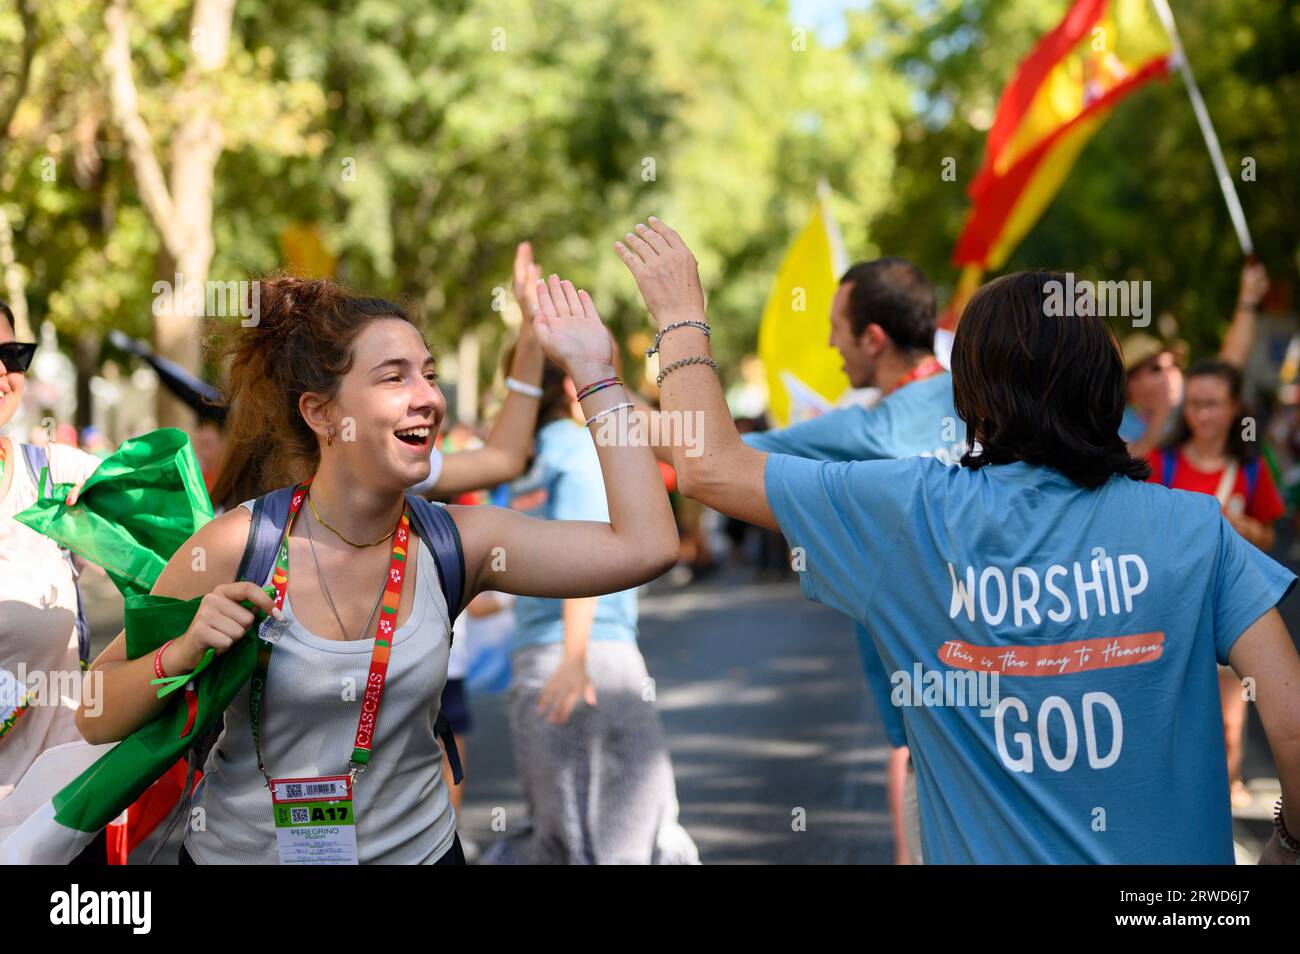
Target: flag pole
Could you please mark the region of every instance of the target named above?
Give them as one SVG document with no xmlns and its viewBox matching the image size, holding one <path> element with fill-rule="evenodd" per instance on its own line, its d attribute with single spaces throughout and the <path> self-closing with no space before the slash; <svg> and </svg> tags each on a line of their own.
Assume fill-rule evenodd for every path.
<svg viewBox="0 0 1300 954">
<path fill-rule="evenodd" d="M 836 281 L 845 272 L 849 264 L 842 235 L 830 207 L 831 189 L 824 175 L 817 180 L 817 194 L 831 250 L 832 260 Z"/>
<path fill-rule="evenodd" d="M 1153 0 L 1156 11 L 1171 42 L 1173 64 L 1177 66 L 1183 78 L 1199 126 L 1212 160 L 1221 189 L 1235 230 L 1244 254 L 1249 257 L 1254 255 L 1254 247 L 1245 216 L 1224 158 L 1220 144 L 1181 43 L 1171 8 L 1166 0 Z"/>
</svg>

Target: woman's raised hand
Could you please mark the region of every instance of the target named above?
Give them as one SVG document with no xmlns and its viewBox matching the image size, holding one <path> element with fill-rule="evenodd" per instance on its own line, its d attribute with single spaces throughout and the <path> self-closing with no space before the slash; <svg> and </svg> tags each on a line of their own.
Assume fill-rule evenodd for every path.
<svg viewBox="0 0 1300 954">
<path fill-rule="evenodd" d="M 536 287 L 541 278 L 541 268 L 534 261 L 531 244 L 525 241 L 518 244 L 513 267 L 513 292 L 522 313 L 525 330 L 531 325 L 537 302 Z"/>
<path fill-rule="evenodd" d="M 649 217 L 649 226 L 639 223 L 633 232 L 626 233 L 625 242 L 615 242 L 615 248 L 623 262 L 632 274 L 648 310 L 660 327 L 679 320 L 702 319 L 704 315 L 704 300 L 695 257 L 677 233 L 657 218 Z"/>
<path fill-rule="evenodd" d="M 612 374 L 612 340 L 601 320 L 589 295 L 585 290 L 577 290 L 570 281 L 562 281 L 553 273 L 548 281 L 537 281 L 538 308 L 534 320 L 534 327 L 544 354 L 564 368 L 578 388 L 602 377 Z"/>
</svg>

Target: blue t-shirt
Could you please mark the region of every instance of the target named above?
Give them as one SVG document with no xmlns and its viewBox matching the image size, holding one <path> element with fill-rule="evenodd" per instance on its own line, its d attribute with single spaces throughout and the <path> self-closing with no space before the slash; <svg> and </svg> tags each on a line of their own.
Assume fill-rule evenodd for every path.
<svg viewBox="0 0 1300 954">
<path fill-rule="evenodd" d="M 590 432 L 575 420 L 561 419 L 543 426 L 537 433 L 535 458 L 529 472 L 511 485 L 511 507 L 532 516 L 550 520 L 585 520 L 609 522 L 608 507 L 598 455 Z M 512 652 L 524 646 L 564 641 L 563 599 L 522 597 L 515 601 L 515 628 L 511 646 Z M 620 640 L 635 641 L 637 624 L 637 591 L 632 589 L 599 597 L 590 634 L 590 640 Z"/>
<path fill-rule="evenodd" d="M 875 638 L 904 718 L 916 773 L 926 863 L 1234 863 L 1216 662 L 1225 662 L 1235 639 L 1288 592 L 1296 577 L 1238 536 L 1211 497 L 1115 476 L 1095 492 L 1080 488 L 1054 469 L 1020 463 L 971 469 L 944 467 L 932 459 L 827 464 L 774 454 L 766 462 L 765 482 L 770 505 L 800 564 L 804 594 L 863 622 Z"/>
<path fill-rule="evenodd" d="M 846 461 L 897 459 L 915 456 L 933 456 L 945 464 L 957 463 L 965 452 L 966 430 L 953 405 L 951 374 L 945 372 L 905 385 L 888 395 L 872 408 L 853 406 L 834 410 L 787 428 L 746 434 L 743 438 L 748 445 L 760 451 L 787 454 L 819 460 Z"/>
<path fill-rule="evenodd" d="M 788 454 L 817 460 L 858 461 L 931 456 L 946 464 L 958 462 L 965 451 L 965 427 L 953 405 L 951 374 L 946 372 L 908 384 L 892 392 L 872 408 L 856 406 L 835 410 L 788 428 L 747 434 L 742 438 L 753 448 L 770 453 Z M 879 710 L 888 740 L 896 748 L 907 744 L 901 716 L 890 700 L 888 677 L 869 632 L 859 623 L 854 624 L 854 634 L 867 683 Z"/>
</svg>

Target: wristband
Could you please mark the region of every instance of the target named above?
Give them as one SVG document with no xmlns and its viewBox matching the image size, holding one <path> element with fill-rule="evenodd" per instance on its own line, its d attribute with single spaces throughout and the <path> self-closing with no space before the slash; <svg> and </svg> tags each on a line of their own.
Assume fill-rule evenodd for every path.
<svg viewBox="0 0 1300 954">
<path fill-rule="evenodd" d="M 161 699 L 184 686 L 206 669 L 215 657 L 215 650 L 209 647 L 205 652 L 199 663 L 191 672 L 169 677 L 160 677 L 151 681 L 151 685 L 161 685 L 156 696 Z"/>
<path fill-rule="evenodd" d="M 162 666 L 162 656 L 168 646 L 175 641 L 175 637 L 161 645 L 157 651 L 154 658 L 154 668 L 155 676 L 159 679 L 166 679 L 167 676 Z"/>
<path fill-rule="evenodd" d="M 508 390 L 523 394 L 530 397 L 537 398 L 541 398 L 544 392 L 542 388 L 516 379 L 512 377 L 506 377 L 506 385 Z"/>
<path fill-rule="evenodd" d="M 624 402 L 610 407 L 598 412 L 588 419 L 586 421 L 584 426 L 588 426 L 594 422 L 606 416 L 625 408 L 630 409 L 636 406 L 630 402 Z"/>
</svg>

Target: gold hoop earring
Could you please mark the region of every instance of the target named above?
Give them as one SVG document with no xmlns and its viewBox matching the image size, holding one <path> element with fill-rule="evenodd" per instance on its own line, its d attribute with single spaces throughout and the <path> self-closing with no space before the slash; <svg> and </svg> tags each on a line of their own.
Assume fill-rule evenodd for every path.
<svg viewBox="0 0 1300 954">
<path fill-rule="evenodd" d="M 333 439 L 333 430 L 334 429 L 330 428 L 327 433 L 327 445 L 332 447 Z"/>
</svg>

